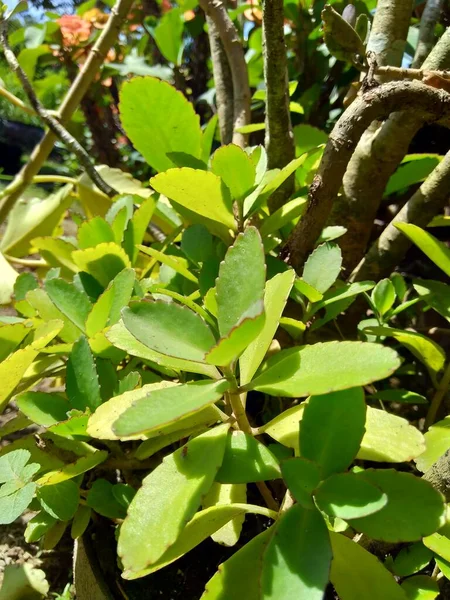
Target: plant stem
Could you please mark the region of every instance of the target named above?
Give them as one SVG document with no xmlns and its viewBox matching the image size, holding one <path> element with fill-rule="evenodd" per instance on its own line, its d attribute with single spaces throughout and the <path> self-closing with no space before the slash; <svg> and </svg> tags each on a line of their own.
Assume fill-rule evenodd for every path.
<svg viewBox="0 0 450 600">
<path fill-rule="evenodd" d="M 51 183 L 55 183 L 68 184 L 77 185 L 78 182 L 77 179 L 69 177 L 57 175 L 38 175 L 32 178 L 32 184 Z"/>
<path fill-rule="evenodd" d="M 450 362 L 449 362 L 440 381 L 438 386 L 434 395 L 425 420 L 425 429 L 428 429 L 434 422 L 436 418 L 437 413 L 444 398 L 450 386 Z"/>
<path fill-rule="evenodd" d="M 87 151 L 81 145 L 54 116 L 48 113 L 37 97 L 29 79 L 20 65 L 14 53 L 9 45 L 7 33 L 6 29 L 7 25 L 6 21 L 0 20 L 0 43 L 3 49 L 5 58 L 10 68 L 17 76 L 35 112 L 40 118 L 49 128 L 76 156 L 81 164 L 84 168 L 91 179 L 103 193 L 111 197 L 117 194 L 117 191 L 107 184 L 96 170 Z"/>
<path fill-rule="evenodd" d="M 245 407 L 240 394 L 235 391 L 229 391 L 226 395 L 233 412 L 233 414 L 240 429 L 246 433 L 252 435 L 253 431 L 246 414 Z"/>
<path fill-rule="evenodd" d="M 421 17 L 419 32 L 419 37 L 412 65 L 414 67 L 420 67 L 432 49 L 435 39 L 435 27 L 438 20 L 444 3 L 443 0 L 427 0 L 424 10 Z"/>
<path fill-rule="evenodd" d="M 5 254 L 4 256 L 8 262 L 14 263 L 33 268 L 36 268 L 49 266 L 45 260 L 39 259 L 27 259 L 19 258 L 11 256 Z"/>
<path fill-rule="evenodd" d="M 24 103 L 24 102 L 5 88 L 0 85 L 0 95 L 10 102 L 10 103 L 19 108 L 23 111 L 29 115 L 34 116 L 36 115 L 35 111 Z"/>
<path fill-rule="evenodd" d="M 272 494 L 270 490 L 265 482 L 257 482 L 256 485 L 268 507 L 270 509 L 277 513 L 280 509 L 279 505 L 275 499 L 274 499 Z"/>
<path fill-rule="evenodd" d="M 86 61 L 69 90 L 58 112 L 61 124 L 68 122 L 75 111 L 92 82 L 108 51 L 116 39 L 133 3 L 133 0 L 118 0 L 111 10 L 109 20 L 89 54 Z M 57 138 L 51 130 L 46 132 L 40 143 L 36 146 L 28 162 L 5 191 L 5 197 L 0 207 L 0 223 L 3 222 L 16 202 L 38 172 L 49 155 Z"/>
</svg>

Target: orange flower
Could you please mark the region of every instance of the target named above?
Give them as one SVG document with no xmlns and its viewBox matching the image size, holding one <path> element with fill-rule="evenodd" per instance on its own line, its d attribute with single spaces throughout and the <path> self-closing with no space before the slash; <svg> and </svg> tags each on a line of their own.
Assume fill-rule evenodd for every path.
<svg viewBox="0 0 450 600">
<path fill-rule="evenodd" d="M 103 28 L 108 20 L 108 15 L 97 8 L 92 9 L 87 11 L 81 16 L 84 20 L 89 22 L 97 28 Z"/>
<path fill-rule="evenodd" d="M 260 8 L 259 9 L 260 4 L 258 0 L 247 0 L 246 3 L 252 7 L 248 10 L 245 10 L 244 13 L 245 17 L 250 21 L 260 24 L 262 23 L 262 12 Z"/>
<path fill-rule="evenodd" d="M 70 48 L 75 46 L 89 39 L 91 33 L 92 27 L 91 23 L 76 15 L 63 15 L 57 22 L 60 27 L 64 46 Z"/>
<path fill-rule="evenodd" d="M 194 11 L 193 10 L 189 10 L 185 12 L 184 13 L 184 19 L 187 23 L 188 22 L 194 19 L 195 17 L 196 16 Z"/>
</svg>

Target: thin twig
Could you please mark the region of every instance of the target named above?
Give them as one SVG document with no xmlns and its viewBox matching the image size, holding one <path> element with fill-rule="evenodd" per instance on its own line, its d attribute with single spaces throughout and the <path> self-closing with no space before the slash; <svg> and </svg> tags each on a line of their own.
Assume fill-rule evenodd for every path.
<svg viewBox="0 0 450 600">
<path fill-rule="evenodd" d="M 90 52 L 84 64 L 65 97 L 58 112 L 58 120 L 63 125 L 69 121 L 91 84 L 107 53 L 116 40 L 122 26 L 135 0 L 118 0 L 111 11 L 108 21 Z M 58 137 L 49 129 L 33 151 L 28 162 L 16 176 L 14 180 L 5 190 L 3 201 L 0 206 L 0 223 L 3 222 L 24 191 L 30 184 L 34 176 L 38 173 L 50 154 Z"/>
<path fill-rule="evenodd" d="M 99 175 L 91 161 L 89 154 L 58 120 L 48 113 L 37 97 L 29 79 L 20 65 L 13 51 L 9 45 L 7 30 L 7 23 L 3 18 L 0 22 L 0 44 L 3 49 L 5 58 L 10 68 L 17 76 L 35 112 L 40 118 L 58 138 L 66 145 L 68 149 L 74 153 L 85 170 L 91 179 L 103 193 L 111 197 L 118 193 Z"/>
<path fill-rule="evenodd" d="M 29 115 L 34 116 L 36 115 L 35 111 L 24 103 L 22 100 L 10 92 L 2 86 L 0 86 L 0 96 L 2 96 L 12 104 L 20 109 Z"/>
</svg>

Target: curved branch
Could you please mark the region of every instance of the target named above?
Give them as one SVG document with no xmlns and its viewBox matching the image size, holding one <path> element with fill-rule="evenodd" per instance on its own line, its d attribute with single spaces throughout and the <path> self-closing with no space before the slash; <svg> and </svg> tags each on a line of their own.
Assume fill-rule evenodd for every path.
<svg viewBox="0 0 450 600">
<path fill-rule="evenodd" d="M 234 108 L 233 87 L 230 69 L 225 51 L 217 28 L 213 20 L 210 16 L 206 15 L 206 20 L 208 27 L 208 33 L 210 48 L 214 81 L 216 90 L 216 101 L 220 133 L 222 144 L 228 144 L 232 142 L 233 134 Z"/>
<path fill-rule="evenodd" d="M 367 92 L 353 102 L 338 121 L 330 135 L 321 163 L 309 191 L 309 204 L 306 212 L 291 234 L 282 252 L 283 257 L 299 272 L 325 225 L 338 192 L 346 169 L 350 159 L 362 134 L 373 121 L 387 118 L 391 113 L 399 110 L 412 111 L 425 122 L 439 122 L 445 125 L 450 125 L 450 94 L 418 82 L 388 82 Z"/>
<path fill-rule="evenodd" d="M 350 276 L 350 281 L 369 279 L 377 280 L 389 274 L 404 256 L 411 244 L 408 238 L 394 226 L 398 223 L 411 223 L 421 227 L 426 227 L 433 217 L 441 212 L 447 204 L 450 194 L 450 152 L 448 152 L 443 160 L 437 166 L 421 186 L 406 203 L 395 217 L 388 225 L 363 259 Z"/>
<path fill-rule="evenodd" d="M 284 35 L 284 5 L 283 0 L 263 0 L 263 39 L 264 61 L 264 77 L 266 85 L 266 114 L 265 145 L 268 156 L 268 169 L 282 168 L 295 158 L 295 146 L 289 108 L 289 96 L 286 51 Z M 293 174 L 272 196 L 269 201 L 269 208 L 272 213 L 281 207 L 294 190 L 295 177 Z"/>
<path fill-rule="evenodd" d="M 250 109 L 250 102 L 251 98 L 247 67 L 245 60 L 244 53 L 240 37 L 234 25 L 227 12 L 226 8 L 221 0 L 199 0 L 199 3 L 205 14 L 213 20 L 216 26 L 226 53 L 231 72 L 233 87 L 234 106 L 233 113 L 234 126 L 233 143 L 243 147 L 246 145 L 247 136 L 236 132 L 237 129 L 250 123 L 251 116 Z"/>
<path fill-rule="evenodd" d="M 412 63 L 412 67 L 419 68 L 429 54 L 435 42 L 435 27 L 440 15 L 444 2 L 443 0 L 427 0 L 424 10 L 421 17 L 418 42 L 414 58 Z"/>
</svg>

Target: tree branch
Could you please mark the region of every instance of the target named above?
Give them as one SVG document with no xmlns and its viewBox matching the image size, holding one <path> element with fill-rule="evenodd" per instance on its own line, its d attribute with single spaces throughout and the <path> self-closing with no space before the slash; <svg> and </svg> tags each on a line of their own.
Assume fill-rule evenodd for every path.
<svg viewBox="0 0 450 600">
<path fill-rule="evenodd" d="M 205 14 L 213 20 L 216 26 L 226 53 L 232 77 L 234 105 L 233 112 L 233 143 L 243 147 L 246 145 L 247 136 L 243 134 L 236 132 L 237 129 L 250 123 L 251 118 L 250 107 L 250 103 L 251 97 L 248 76 L 247 66 L 245 60 L 242 44 L 238 33 L 234 25 L 227 12 L 226 8 L 221 0 L 199 0 L 199 3 Z"/>
<path fill-rule="evenodd" d="M 208 27 L 208 33 L 214 79 L 216 91 L 216 101 L 221 139 L 222 144 L 228 144 L 232 142 L 233 135 L 234 109 L 233 86 L 230 68 L 226 54 L 217 28 L 213 20 L 210 16 L 206 15 L 206 20 Z"/>
<path fill-rule="evenodd" d="M 266 85 L 266 114 L 265 145 L 268 156 L 268 169 L 282 168 L 295 158 L 295 147 L 289 107 L 289 96 L 286 51 L 284 36 L 284 5 L 283 0 L 263 0 L 263 40 L 264 62 L 264 77 Z M 281 207 L 294 191 L 295 175 L 292 175 L 271 197 L 269 201 L 270 213 L 274 212 Z"/>
<path fill-rule="evenodd" d="M 126 18 L 134 0 L 118 0 L 111 10 L 109 19 L 75 80 L 71 86 L 59 110 L 59 122 L 63 125 L 69 121 L 92 82 L 108 51 L 116 39 L 123 23 Z M 0 224 L 4 220 L 16 202 L 38 172 L 49 155 L 57 138 L 52 130 L 46 132 L 40 143 L 35 148 L 28 162 L 5 191 L 5 196 L 0 207 Z"/>
<path fill-rule="evenodd" d="M 450 194 L 450 152 L 448 152 L 443 160 L 437 166 L 421 186 L 406 203 L 394 218 L 388 225 L 350 276 L 350 281 L 356 281 L 368 279 L 378 280 L 391 272 L 403 257 L 411 244 L 408 238 L 394 226 L 398 223 L 411 223 L 421 227 L 426 227 L 433 217 L 441 212 L 447 204 Z"/>
<path fill-rule="evenodd" d="M 387 182 L 407 152 L 411 140 L 423 124 L 422 115 L 413 111 L 405 112 L 395 112 L 380 128 L 378 123 L 374 123 L 364 134 L 348 166 L 343 183 L 343 193 L 334 205 L 329 224 L 344 224 L 349 232 L 341 238 L 340 243 L 344 259 L 344 264 L 349 274 L 364 256 L 375 216 L 383 196 Z M 450 67 L 450 27 L 443 35 L 423 65 L 422 72 L 441 70 Z"/>
<path fill-rule="evenodd" d="M 111 197 L 117 194 L 116 190 L 107 184 L 95 169 L 86 150 L 81 145 L 66 129 L 61 123 L 48 113 L 37 97 L 29 80 L 19 63 L 14 53 L 9 45 L 7 33 L 7 24 L 5 20 L 0 20 L 0 44 L 3 49 L 5 58 L 10 68 L 17 76 L 34 110 L 39 117 L 66 147 L 73 152 L 91 179 L 103 193 Z"/>
<path fill-rule="evenodd" d="M 421 66 L 433 47 L 435 40 L 435 26 L 440 16 L 443 4 L 443 0 L 427 0 L 424 10 L 421 17 L 418 42 L 414 58 L 412 63 L 412 67 L 417 68 Z"/>
<path fill-rule="evenodd" d="M 282 252 L 283 258 L 299 272 L 325 225 L 338 192 L 348 163 L 362 134 L 373 121 L 387 118 L 391 113 L 399 110 L 412 111 L 424 122 L 439 122 L 445 125 L 450 125 L 450 94 L 418 82 L 389 82 L 367 92 L 355 100 L 340 118 L 331 133 L 320 165 L 309 191 L 309 202 L 307 210 L 292 232 Z"/>
</svg>

